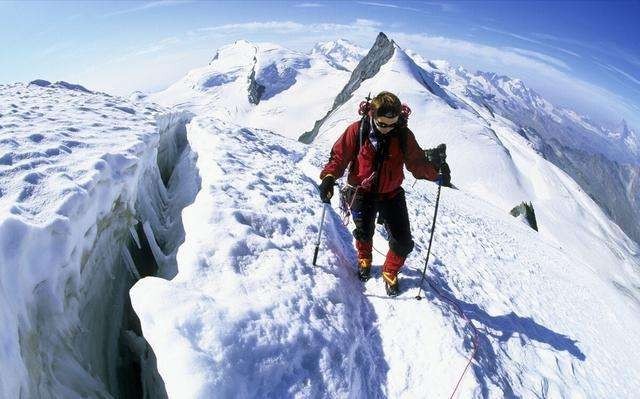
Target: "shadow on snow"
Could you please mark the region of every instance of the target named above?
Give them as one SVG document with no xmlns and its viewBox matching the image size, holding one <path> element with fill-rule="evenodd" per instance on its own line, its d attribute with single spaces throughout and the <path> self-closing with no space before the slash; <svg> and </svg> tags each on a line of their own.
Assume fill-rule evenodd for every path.
<svg viewBox="0 0 640 399">
<path fill-rule="evenodd" d="M 513 391 L 511 378 L 503 365 L 505 361 L 497 356 L 496 350 L 502 351 L 509 360 L 507 348 L 502 346 L 512 338 L 518 338 L 523 346 L 527 344 L 525 337 L 533 341 L 548 345 L 557 351 L 564 351 L 581 361 L 585 361 L 586 357 L 576 344 L 577 341 L 537 323 L 530 317 L 523 317 L 513 312 L 498 316 L 492 316 L 475 304 L 466 302 L 455 297 L 440 269 L 445 266 L 437 260 L 428 271 L 423 287 L 426 298 L 439 307 L 443 313 L 449 317 L 453 313 L 457 315 L 458 311 L 447 302 L 442 300 L 427 281 L 449 300 L 461 308 L 467 318 L 473 322 L 478 334 L 478 345 L 475 360 L 472 364 L 475 375 L 481 386 L 482 397 L 489 397 L 489 384 L 495 385 L 501 388 L 505 397 L 517 397 Z M 405 277 L 403 290 L 418 290 L 421 276 L 421 270 L 407 268 L 402 271 Z M 464 347 L 470 354 L 473 349 L 473 331 L 468 325 L 464 325 L 464 331 L 460 332 L 458 324 L 454 324 L 454 328 L 459 335 L 464 335 Z M 497 342 L 497 348 L 491 341 Z"/>
<path fill-rule="evenodd" d="M 358 278 L 355 267 L 357 263 L 357 255 L 353 247 L 351 234 L 338 215 L 332 210 L 327 210 L 325 223 L 326 237 L 325 241 L 329 250 L 335 254 L 339 261 L 337 265 L 329 266 L 323 265 L 323 257 L 319 255 L 317 268 L 340 279 L 346 297 L 352 298 L 356 305 L 357 312 L 352 317 L 357 326 L 353 332 L 355 351 L 350 369 L 350 375 L 345 376 L 350 382 L 349 397 L 386 398 L 387 375 L 389 367 L 384 354 L 381 337 L 378 328 L 378 317 L 372 304 L 365 296 L 352 294 L 362 291 L 362 284 Z"/>
</svg>

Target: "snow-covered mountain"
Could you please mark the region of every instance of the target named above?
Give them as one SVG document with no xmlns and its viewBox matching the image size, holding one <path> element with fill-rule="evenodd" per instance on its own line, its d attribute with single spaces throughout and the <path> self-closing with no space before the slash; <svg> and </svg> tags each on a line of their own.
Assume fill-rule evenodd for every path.
<svg viewBox="0 0 640 399">
<path fill-rule="evenodd" d="M 326 57 L 331 65 L 337 68 L 349 71 L 353 71 L 360 61 L 367 54 L 367 50 L 360 47 L 344 39 L 337 39 L 339 40 L 316 43 L 311 52 L 311 55 L 320 54 Z"/>
<path fill-rule="evenodd" d="M 240 41 L 220 49 L 207 66 L 193 71 L 162 93 L 133 95 L 129 100 L 56 86 L 19 84 L 0 87 L 0 199 L 3 211 L 0 217 L 0 320 L 8 327 L 0 332 L 0 397 L 401 397 L 450 397 L 457 383 L 456 397 L 633 397 L 640 387 L 640 364 L 633 350 L 640 346 L 640 250 L 570 176 L 544 157 L 539 148 L 550 140 L 540 132 L 537 139 L 488 100 L 470 96 L 444 63 L 420 59 L 381 34 L 351 73 L 328 62 L 326 53 L 301 54 L 275 45 Z M 356 257 L 349 226 L 341 220 L 337 202 L 327 209 L 317 267 L 310 264 L 323 210 L 315 183 L 333 142 L 357 116 L 358 103 L 367 95 L 388 88 L 413 109 L 409 125 L 424 148 L 447 142 L 455 190 L 443 188 L 423 301 L 415 301 L 429 238 L 437 187 L 428 181 L 404 183 L 416 247 L 401 274 L 402 294 L 394 300 L 386 297 L 380 276 L 381 254 L 374 254 L 374 277 L 363 285 L 355 274 Z M 532 202 L 536 212 L 538 233 L 508 212 L 521 201 Z M 534 96 L 521 84 L 497 79 L 505 96 Z M 373 244 L 383 254 L 387 248 L 384 229 L 379 225 Z"/>
<path fill-rule="evenodd" d="M 492 119 L 499 115 L 513 122 L 519 129 L 519 133 L 532 144 L 539 153 L 571 176 L 631 238 L 640 243 L 640 193 L 637 177 L 640 173 L 640 142 L 634 132 L 627 127 L 624 121 L 616 129 L 609 129 L 595 123 L 571 110 L 555 106 L 525 85 L 522 80 L 485 72 L 472 73 L 461 67 L 453 67 L 445 61 L 429 61 L 414 52 L 408 51 L 413 59 L 442 86 L 473 106 L 479 111 L 488 110 Z"/>
<path fill-rule="evenodd" d="M 213 112 L 217 118 L 227 121 L 233 121 L 249 127 L 276 131 L 288 137 L 297 137 L 306 127 L 309 117 L 321 118 L 325 107 L 349 78 L 349 72 L 331 66 L 323 54 L 307 55 L 287 49 L 275 44 L 265 43 L 255 44 L 241 40 L 218 50 L 208 66 L 190 71 L 185 77 L 162 92 L 150 95 L 150 99 L 161 104 L 195 112 Z"/>
</svg>

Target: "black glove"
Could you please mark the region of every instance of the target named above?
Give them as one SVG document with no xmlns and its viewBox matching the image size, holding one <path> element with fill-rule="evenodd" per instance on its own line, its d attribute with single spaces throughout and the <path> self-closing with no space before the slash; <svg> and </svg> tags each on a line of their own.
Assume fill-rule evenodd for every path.
<svg viewBox="0 0 640 399">
<path fill-rule="evenodd" d="M 330 203 L 330 199 L 332 198 L 334 191 L 335 178 L 330 175 L 326 175 L 322 181 L 319 187 L 321 201 L 324 203 Z"/>
<path fill-rule="evenodd" d="M 441 144 L 434 148 L 425 150 L 425 156 L 428 161 L 433 164 L 436 169 L 440 170 L 443 164 L 446 164 L 446 144 Z"/>
<path fill-rule="evenodd" d="M 439 177 L 441 185 L 447 187 L 451 187 L 451 172 L 449 167 L 447 163 L 445 162 L 441 165 L 440 169 L 440 173 Z"/>
</svg>

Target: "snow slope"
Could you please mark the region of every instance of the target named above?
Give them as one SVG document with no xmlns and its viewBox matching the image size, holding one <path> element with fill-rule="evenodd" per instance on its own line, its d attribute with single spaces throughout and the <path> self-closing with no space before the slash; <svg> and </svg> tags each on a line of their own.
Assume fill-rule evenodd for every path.
<svg viewBox="0 0 640 399">
<path fill-rule="evenodd" d="M 349 230 L 333 210 L 328 211 L 318 268 L 310 264 L 321 211 L 314 182 L 327 153 L 266 132 L 234 127 L 204 116 L 194 119 L 188 130 L 189 141 L 196 152 L 203 186 L 194 203 L 185 210 L 186 241 L 178 253 L 179 274 L 171 281 L 147 277 L 136 284 L 130 293 L 146 337 L 158 355 L 158 367 L 170 397 L 442 397 L 450 394 L 470 352 L 470 332 L 451 307 L 427 289 L 427 301 L 414 301 L 429 231 L 436 186 L 422 181 L 409 191 L 408 199 L 417 246 L 403 274 L 404 293 L 397 299 L 387 299 L 379 275 L 382 256 L 375 257 L 374 277 L 362 289 L 354 270 L 356 258 Z M 502 211 L 466 192 L 444 189 L 435 239 L 435 260 L 430 267 L 429 280 L 457 301 L 480 332 L 478 353 L 471 372 L 464 378 L 459 397 L 575 397 L 632 396 L 640 377 L 632 348 L 640 343 L 633 332 L 640 324 L 636 303 L 622 294 L 607 278 Z M 382 252 L 388 247 L 379 234 L 374 245 Z"/>
<path fill-rule="evenodd" d="M 640 292 L 638 248 L 569 177 L 539 155 L 511 121 L 467 105 L 394 44 L 393 54 L 373 78 L 360 82 L 350 98 L 333 110 L 325 103 L 326 116 L 312 145 L 305 147 L 277 129 L 254 129 L 244 125 L 245 117 L 221 120 L 215 112 L 201 111 L 186 130 L 202 179 L 202 190 L 184 213 L 186 240 L 178 252 L 178 275 L 172 280 L 144 278 L 131 289 L 132 303 L 141 321 L 143 331 L 158 357 L 158 368 L 170 397 L 449 397 L 473 349 L 472 329 L 458 316 L 455 307 L 461 308 L 477 331 L 477 352 L 469 372 L 464 376 L 457 397 L 633 397 L 640 385 L 639 363 L 632 348 L 638 347 Z M 317 177 L 335 139 L 356 116 L 357 105 L 366 94 L 392 87 L 413 109 L 410 126 L 424 147 L 447 142 L 456 190 L 443 189 L 428 281 L 451 301 L 447 301 L 426 284 L 427 301 L 414 301 L 429 236 L 436 188 L 432 183 L 405 184 L 416 246 L 402 274 L 403 293 L 396 299 L 386 298 L 380 276 L 381 254 L 374 257 L 374 278 L 362 287 L 355 275 L 356 258 L 349 229 L 338 217 L 336 204 L 327 212 L 318 268 L 310 265 L 322 208 L 316 189 Z M 533 202 L 541 232 L 537 233 L 507 213 L 524 200 Z M 385 231 L 379 230 L 374 243 L 378 251 L 386 252 Z M 285 113 L 277 121 L 285 124 L 299 115 Z M 300 81 L 293 86 L 303 94 L 306 86 Z M 221 98 L 219 107 L 230 107 Z"/>
<path fill-rule="evenodd" d="M 135 280 L 150 273 L 145 267 L 160 268 L 161 274 L 170 277 L 175 273 L 175 250 L 182 240 L 179 212 L 189 201 L 190 190 L 181 184 L 192 182 L 193 159 L 185 155 L 179 162 L 177 149 L 185 144 L 179 137 L 189 116 L 182 114 L 164 115 L 161 108 L 129 101 L 64 83 L 50 84 L 42 80 L 30 85 L 20 83 L 0 86 L 0 296 L 0 398 L 34 397 L 45 398 L 163 396 L 164 389 L 155 370 L 153 354 L 140 335 L 139 325 L 130 308 L 127 292 Z M 180 183 L 171 184 L 172 169 L 181 169 Z M 145 249 L 158 255 L 156 260 Z M 133 262 L 145 256 L 145 262 Z"/>
<path fill-rule="evenodd" d="M 640 141 L 634 131 L 629 128 L 624 121 L 613 130 L 601 126 L 571 110 L 555 106 L 525 85 L 522 80 L 485 72 L 471 73 L 461 67 L 453 67 L 445 61 L 429 61 L 414 52 L 409 52 L 413 60 L 441 85 L 466 102 L 489 121 L 498 115 L 509 120 L 515 125 L 513 129 L 526 139 L 541 155 L 571 176 L 600 206 L 636 243 L 640 242 L 640 191 L 637 186 L 637 176 L 640 172 Z"/>
<path fill-rule="evenodd" d="M 420 78 L 425 72 L 396 44 L 394 55 L 380 70 L 374 79 L 364 81 L 345 104 L 333 111 L 319 132 L 315 142 L 326 149 L 337 139 L 347 125 L 354 120 L 358 104 L 369 92 L 376 93 L 393 86 L 403 101 L 410 105 L 413 111 L 409 125 L 423 148 L 434 147 L 443 141 L 448 146 L 448 161 L 451 167 L 454 184 L 462 190 L 475 195 L 507 212 L 522 201 L 533 201 L 540 233 L 550 239 L 574 251 L 574 256 L 609 274 L 625 276 L 620 280 L 626 281 L 628 275 L 634 276 L 634 268 L 638 263 L 638 248 L 567 175 L 539 156 L 517 132 L 517 126 L 500 116 L 488 118 L 488 111 L 483 115 L 478 111 L 451 107 L 448 101 L 430 90 Z"/>
<path fill-rule="evenodd" d="M 640 163 L 639 141 L 635 133 L 627 127 L 625 122 L 614 132 L 569 109 L 553 105 L 519 79 L 482 71 L 473 73 L 459 66 L 451 66 L 448 62 L 440 60 L 429 61 L 409 49 L 408 53 L 419 66 L 440 79 L 440 84 L 457 95 L 479 105 L 483 105 L 517 123 L 535 128 L 548 140 L 555 139 L 565 146 L 593 153 L 602 154 L 613 160 L 636 164 Z"/>
</svg>

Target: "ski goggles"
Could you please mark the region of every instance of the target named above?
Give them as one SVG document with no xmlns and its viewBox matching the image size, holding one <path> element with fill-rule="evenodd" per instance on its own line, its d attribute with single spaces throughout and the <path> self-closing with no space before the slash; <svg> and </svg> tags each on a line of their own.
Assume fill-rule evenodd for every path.
<svg viewBox="0 0 640 399">
<path fill-rule="evenodd" d="M 395 122 L 391 124 L 388 124 L 381 122 L 374 118 L 374 122 L 378 128 L 386 129 L 387 128 L 395 128 L 398 124 L 398 122 Z"/>
</svg>

